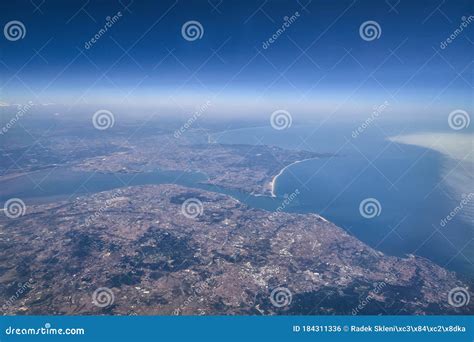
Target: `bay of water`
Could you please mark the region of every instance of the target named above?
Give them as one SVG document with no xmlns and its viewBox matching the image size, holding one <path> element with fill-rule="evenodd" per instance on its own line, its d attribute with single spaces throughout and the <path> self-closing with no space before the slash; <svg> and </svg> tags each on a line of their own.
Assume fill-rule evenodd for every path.
<svg viewBox="0 0 474 342">
<path fill-rule="evenodd" d="M 469 278 L 474 278 L 474 258 L 472 210 L 460 210 L 445 226 L 441 225 L 441 220 L 450 214 L 462 198 L 462 186 L 456 190 L 448 186 L 461 175 L 454 167 L 457 163 L 439 152 L 426 148 L 392 142 L 387 139 L 391 132 L 374 128 L 354 138 L 349 127 L 338 126 L 327 129 L 316 129 L 312 127 L 292 127 L 284 131 L 277 131 L 268 127 L 240 129 L 218 134 L 214 138 L 220 143 L 269 144 L 291 149 L 301 149 L 324 153 L 334 153 L 332 157 L 305 161 L 291 166 L 285 170 L 276 182 L 276 198 L 254 196 L 200 183 L 206 179 L 204 174 L 159 171 L 136 174 L 106 174 L 87 172 L 74 172 L 67 168 L 40 171 L 1 182 L 1 203 L 12 197 L 20 197 L 28 204 L 73 198 L 77 196 L 132 185 L 173 183 L 228 194 L 251 206 L 272 211 L 281 206 L 286 195 L 298 192 L 285 207 L 285 211 L 304 213 L 310 212 L 320 214 L 371 246 L 388 254 L 397 255 L 415 254 L 432 260 L 442 266 L 456 271 Z M 378 216 L 367 218 L 360 213 L 360 203 L 367 198 L 375 198 L 380 204 Z M 466 193 L 472 192 L 472 187 L 466 187 Z"/>
<path fill-rule="evenodd" d="M 474 278 L 474 233 L 472 204 L 471 200 L 453 216 L 449 214 L 473 191 L 472 174 L 472 163 L 467 167 L 459 167 L 459 163 L 448 156 L 432 149 L 389 141 L 389 136 L 400 134 L 400 127 L 379 128 L 372 127 L 359 135 L 352 136 L 353 126 L 338 125 L 319 129 L 315 127 L 291 127 L 283 131 L 277 131 L 269 127 L 234 130 L 220 135 L 218 141 L 222 143 L 241 143 L 250 142 L 275 145 L 286 148 L 303 149 L 326 153 L 335 153 L 334 157 L 306 161 L 292 165 L 276 181 L 276 195 L 281 198 L 298 190 L 299 194 L 287 211 L 317 213 L 328 219 L 371 246 L 388 254 L 402 256 L 408 254 L 415 254 L 432 260 L 444 267 L 457 271 L 470 278 Z M 380 203 L 379 215 L 372 218 L 365 218 L 360 211 L 360 202 L 372 197 Z M 441 221 L 448 216 L 452 216 L 444 226 Z M 451 185 L 458 182 L 456 188 Z M 465 180 L 460 184 L 459 179 Z"/>
</svg>

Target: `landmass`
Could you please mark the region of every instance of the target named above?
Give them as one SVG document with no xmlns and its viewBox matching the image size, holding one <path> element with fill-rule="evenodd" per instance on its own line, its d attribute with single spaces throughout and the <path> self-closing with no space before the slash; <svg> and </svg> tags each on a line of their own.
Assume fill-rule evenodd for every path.
<svg viewBox="0 0 474 342">
<path fill-rule="evenodd" d="M 185 171 L 201 173 L 207 177 L 202 183 L 256 195 L 272 196 L 273 179 L 282 169 L 295 162 L 307 159 L 328 157 L 330 154 L 284 149 L 277 146 L 205 143 L 196 139 L 175 138 L 170 132 L 146 133 L 133 137 L 122 132 L 116 132 L 111 135 L 99 137 L 94 135 L 87 139 L 81 139 L 67 130 L 58 132 L 57 136 L 53 136 L 40 144 L 6 144 L 0 150 L 0 155 L 5 162 L 0 167 L 0 181 L 5 180 L 31 172 L 59 167 L 68 167 L 75 171 L 84 171 L 104 173 L 139 173 L 159 170 L 166 171 Z M 192 137 L 203 137 L 203 132 L 188 134 Z"/>
<path fill-rule="evenodd" d="M 0 301 L 3 315 L 83 315 L 102 314 L 125 315 L 264 315 L 285 314 L 294 315 L 343 314 L 465 314 L 474 312 L 472 303 L 458 308 L 448 303 L 448 293 L 454 288 L 467 288 L 465 284 L 452 273 L 423 258 L 412 256 L 404 258 L 389 256 L 373 249 L 350 235 L 342 229 L 314 214 L 275 213 L 250 208 L 230 196 L 174 185 L 149 185 L 123 188 L 80 197 L 73 200 L 28 206 L 25 215 L 13 219 L 0 214 Z M 98 291 L 108 291 L 104 302 L 96 298 Z M 192 202 L 194 207 L 185 207 Z"/>
<path fill-rule="evenodd" d="M 303 160 L 329 156 L 326 154 L 304 151 L 289 150 L 273 146 L 262 145 L 192 144 L 178 144 L 174 141 L 160 144 L 154 139 L 141 140 L 127 151 L 111 153 L 105 156 L 89 158 L 74 166 L 74 170 L 85 171 L 95 171 L 112 173 L 117 172 L 129 173 L 150 171 L 158 169 L 168 171 L 182 171 L 201 172 L 207 176 L 207 180 L 201 183 L 214 185 L 229 189 L 242 191 L 254 195 L 273 195 L 273 179 L 281 170 L 294 163 Z"/>
</svg>

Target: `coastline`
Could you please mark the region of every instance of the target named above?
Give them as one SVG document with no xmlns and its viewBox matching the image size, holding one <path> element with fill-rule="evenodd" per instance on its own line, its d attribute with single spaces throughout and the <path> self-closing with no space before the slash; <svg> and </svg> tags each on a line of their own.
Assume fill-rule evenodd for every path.
<svg viewBox="0 0 474 342">
<path fill-rule="evenodd" d="M 69 200 L 59 205 L 34 205 L 29 213 L 15 221 L 12 226 L 22 232 L 12 236 L 14 264 L 21 265 L 12 270 L 14 276 L 22 275 L 21 260 L 30 260 L 40 253 L 48 257 L 31 264 L 32 274 L 59 274 L 61 279 L 54 287 L 48 286 L 48 277 L 34 277 L 35 287 L 47 296 L 58 296 L 61 300 L 38 306 L 37 292 L 26 292 L 23 298 L 7 308 L 13 314 L 24 307 L 42 310 L 46 313 L 64 310 L 62 303 L 70 298 L 70 284 L 80 278 L 91 277 L 91 282 L 105 282 L 100 270 L 107 270 L 106 282 L 113 282 L 119 290 L 137 303 L 143 300 L 142 292 L 137 293 L 136 286 L 149 290 L 151 298 L 167 296 L 167 314 L 180 305 L 188 298 L 187 294 L 174 295 L 172 291 L 186 281 L 189 273 L 197 273 L 202 279 L 209 265 L 213 266 L 215 276 L 211 281 L 221 284 L 225 298 L 212 296 L 214 287 L 202 287 L 206 301 L 189 307 L 187 314 L 197 314 L 204 305 L 211 314 L 251 314 L 255 304 L 243 302 L 237 306 L 224 306 L 223 313 L 219 304 L 223 300 L 230 302 L 236 298 L 232 290 L 250 285 L 248 298 L 257 298 L 275 283 L 303 284 L 292 291 L 295 297 L 323 291 L 323 297 L 342 289 L 346 298 L 357 303 L 359 296 L 355 289 L 382 282 L 390 295 L 399 295 L 412 305 L 409 309 L 415 313 L 434 314 L 445 308 L 451 313 L 470 314 L 473 306 L 458 309 L 446 302 L 446 293 L 457 286 L 467 288 L 468 284 L 452 273 L 426 259 L 389 256 L 365 244 L 336 225 L 315 221 L 319 216 L 315 214 L 281 213 L 276 220 L 270 219 L 266 210 L 250 210 L 245 206 L 236 206 L 233 199 L 227 195 L 205 190 L 193 190 L 193 196 L 204 199 L 205 203 L 221 203 L 211 212 L 228 218 L 230 225 L 212 220 L 194 220 L 195 230 L 190 232 L 186 224 L 191 218 L 183 215 L 182 202 L 174 200 L 188 198 L 190 187 L 170 184 L 155 185 L 137 185 L 124 188 L 122 195 L 127 201 L 115 201 L 106 207 L 102 204 L 114 197 L 114 191 L 106 191 Z M 175 244 L 176 259 L 196 254 L 194 263 L 181 263 L 182 268 L 163 268 L 166 279 L 173 278 L 174 282 L 152 278 L 155 269 L 146 264 L 147 255 L 141 252 L 137 263 L 130 263 L 127 257 L 119 259 L 101 258 L 101 263 L 94 262 L 100 253 L 109 252 L 124 255 L 135 255 L 140 246 L 149 245 L 155 241 L 156 236 L 185 237 L 191 240 L 189 244 Z M 87 249 L 79 264 L 77 258 L 62 241 L 75 237 L 76 243 L 84 234 L 95 235 L 98 242 Z M 256 273 L 253 267 L 246 267 L 248 258 L 237 258 L 217 263 L 215 259 L 238 254 L 241 249 L 253 263 L 259 262 L 279 269 L 267 280 L 264 273 Z M 37 238 L 45 218 L 71 217 L 71 220 L 61 220 L 55 229 L 55 238 L 48 244 Z M 140 272 L 144 277 L 137 277 L 133 283 L 115 280 L 121 275 L 120 270 L 127 267 Z M 91 208 L 105 207 L 95 218 L 97 226 L 106 227 L 108 231 L 98 235 L 96 225 L 81 225 L 91 217 Z M 74 314 L 100 313 L 102 309 L 90 302 L 89 307 L 81 305 L 74 309 Z M 327 304 L 336 313 L 349 313 L 350 307 L 341 307 L 337 298 Z M 130 313 L 130 306 L 120 301 L 113 308 L 115 315 Z M 400 313 L 398 305 L 394 308 L 390 296 L 382 309 L 395 314 Z M 148 302 L 138 314 L 155 314 L 156 304 Z M 313 315 L 314 307 L 297 306 L 295 313 Z M 271 248 L 263 248 L 254 241 L 263 239 L 271 242 Z M 51 264 L 49 256 L 58 255 L 57 249 L 61 252 L 61 262 Z M 234 275 L 236 266 L 245 271 L 236 284 Z M 128 229 L 130 217 L 139 214 L 144 220 L 132 220 L 132 229 Z M 63 264 L 78 265 L 73 275 Z M 72 251 L 83 251 L 83 245 L 75 243 Z M 208 239 L 217 228 L 224 233 Z M 263 282 L 248 282 L 262 274 Z M 268 315 L 276 313 L 260 302 Z M 413 288 L 413 281 L 422 282 L 425 286 Z M 102 246 L 119 246 L 117 251 Z M 200 250 L 207 250 L 211 253 L 194 254 Z M 360 259 L 354 255 L 367 255 L 371 257 Z M 10 222 L 8 218 L 0 217 L 0 222 Z M 2 249 L 3 257 L 12 250 Z M 149 215 L 148 205 L 156 209 Z M 9 279 L 3 279 L 1 285 L 9 284 Z M 206 209 L 198 209 L 200 213 L 206 215 Z M 171 225 L 167 222 L 179 222 L 183 224 Z M 249 311 L 240 311 L 244 304 Z M 265 226 L 253 223 L 265 221 Z M 291 250 L 287 244 L 291 238 Z M 368 268 L 375 272 L 363 272 Z"/>
<path fill-rule="evenodd" d="M 314 158 L 309 158 L 301 160 L 296 161 L 286 166 L 282 169 L 280 171 L 277 175 L 274 176 L 269 184 L 271 189 L 271 196 L 269 197 L 275 198 L 277 197 L 275 193 L 275 186 L 277 178 L 282 175 L 285 170 L 291 166 L 305 161 L 319 159 L 318 157 L 312 157 Z M 315 215 L 323 221 L 327 223 L 331 223 L 334 224 L 334 223 L 317 213 L 312 213 Z"/>
<path fill-rule="evenodd" d="M 285 170 L 293 165 L 306 161 L 310 160 L 319 159 L 318 157 L 312 157 L 314 158 L 309 158 L 301 160 L 296 161 L 288 165 L 281 169 L 279 173 L 273 177 L 269 184 L 271 192 L 271 197 L 273 197 L 273 198 L 277 197 L 275 193 L 275 186 L 277 178 L 282 175 Z"/>
</svg>

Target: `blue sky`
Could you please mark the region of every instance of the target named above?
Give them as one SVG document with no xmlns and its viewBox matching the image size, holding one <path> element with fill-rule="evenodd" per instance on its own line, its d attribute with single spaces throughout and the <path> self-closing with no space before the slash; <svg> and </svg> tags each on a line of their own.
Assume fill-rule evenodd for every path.
<svg viewBox="0 0 474 342">
<path fill-rule="evenodd" d="M 399 115 L 430 115 L 437 110 L 442 113 L 458 108 L 472 108 L 474 20 L 442 50 L 440 46 L 474 11 L 471 1 L 350 1 L 233 1 L 126 1 L 27 1 L 1 2 L 0 16 L 2 28 L 13 19 L 22 22 L 27 30 L 24 38 L 13 42 L 0 36 L 0 101 L 8 103 L 32 101 L 42 103 L 51 102 L 64 104 L 71 108 L 83 104 L 142 106 L 156 106 L 174 112 L 197 106 L 211 98 L 219 115 L 254 115 L 277 108 L 284 108 L 310 115 L 338 110 L 342 116 L 360 115 L 388 100 Z M 183 24 L 191 20 L 198 21 L 204 30 L 201 39 L 190 41 L 183 38 L 181 31 Z M 360 38 L 359 27 L 366 21 L 376 21 L 381 29 L 380 38 L 369 41 Z M 119 11 L 122 16 L 87 50 L 84 45 L 106 25 L 106 17 L 116 15 Z M 285 17 L 293 17 L 297 11 L 299 16 L 265 50 L 262 45 L 282 27 Z"/>
</svg>

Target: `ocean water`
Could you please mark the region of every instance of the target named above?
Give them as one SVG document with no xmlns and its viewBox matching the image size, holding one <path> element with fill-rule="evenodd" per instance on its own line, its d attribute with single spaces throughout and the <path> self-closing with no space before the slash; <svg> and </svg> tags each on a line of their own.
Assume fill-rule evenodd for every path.
<svg viewBox="0 0 474 342">
<path fill-rule="evenodd" d="M 277 131 L 267 127 L 235 130 L 220 134 L 218 141 L 222 143 L 239 143 L 250 142 L 275 145 L 287 148 L 304 149 L 326 153 L 334 153 L 333 157 L 305 161 L 289 166 L 275 182 L 275 191 L 280 200 L 298 190 L 299 195 L 284 210 L 296 212 L 315 212 L 345 229 L 350 233 L 371 246 L 391 255 L 415 254 L 432 260 L 442 266 L 474 279 L 473 171 L 472 160 L 464 158 L 461 163 L 458 156 L 465 156 L 459 149 L 451 153 L 446 152 L 450 147 L 462 145 L 472 153 L 472 135 L 462 144 L 455 139 L 436 139 L 442 148 L 428 148 L 426 132 L 420 138 L 416 132 L 410 132 L 417 142 L 398 142 L 390 138 L 404 131 L 398 127 L 379 128 L 374 126 L 358 135 L 353 135 L 354 125 L 332 127 L 291 127 L 284 131 Z M 366 211 L 360 206 L 364 200 L 375 204 Z"/>
<path fill-rule="evenodd" d="M 283 131 L 277 131 L 269 127 L 262 127 L 233 130 L 220 133 L 213 138 L 221 143 L 269 144 L 291 149 L 301 149 L 334 154 L 330 157 L 304 161 L 288 167 L 275 182 L 276 198 L 256 196 L 202 184 L 206 177 L 202 174 L 158 171 L 138 174 L 104 174 L 88 172 L 74 172 L 67 168 L 41 171 L 1 182 L 0 202 L 4 202 L 11 197 L 20 197 L 28 204 L 74 198 L 76 196 L 132 185 L 173 183 L 228 194 L 253 207 L 272 211 L 281 209 L 291 212 L 320 214 L 371 246 L 388 254 L 397 255 L 415 254 L 432 260 L 442 266 L 474 280 L 474 253 L 473 202 L 473 169 L 471 160 L 460 160 L 461 152 L 445 152 L 447 146 L 460 146 L 459 142 L 445 141 L 440 148 L 427 148 L 427 140 L 414 133 L 408 138 L 400 136 L 398 127 L 381 129 L 374 127 L 354 137 L 351 133 L 354 126 L 337 125 L 329 128 L 307 126 L 301 127 L 293 126 Z M 360 204 L 365 200 L 374 205 L 375 212 L 370 212 L 371 204 L 363 211 Z"/>
<path fill-rule="evenodd" d="M 0 201 L 4 202 L 10 198 L 15 197 L 21 198 L 26 204 L 36 204 L 50 202 L 60 200 L 71 200 L 78 196 L 129 186 L 149 184 L 179 184 L 185 186 L 194 186 L 198 182 L 206 179 L 205 175 L 197 173 L 166 171 L 157 171 L 144 173 L 128 174 L 122 173 L 108 174 L 92 172 L 82 172 L 74 171 L 66 167 L 58 167 L 53 169 L 48 169 L 34 172 L 30 174 L 17 177 L 0 182 L 0 186 L 2 190 L 0 194 Z"/>
</svg>

